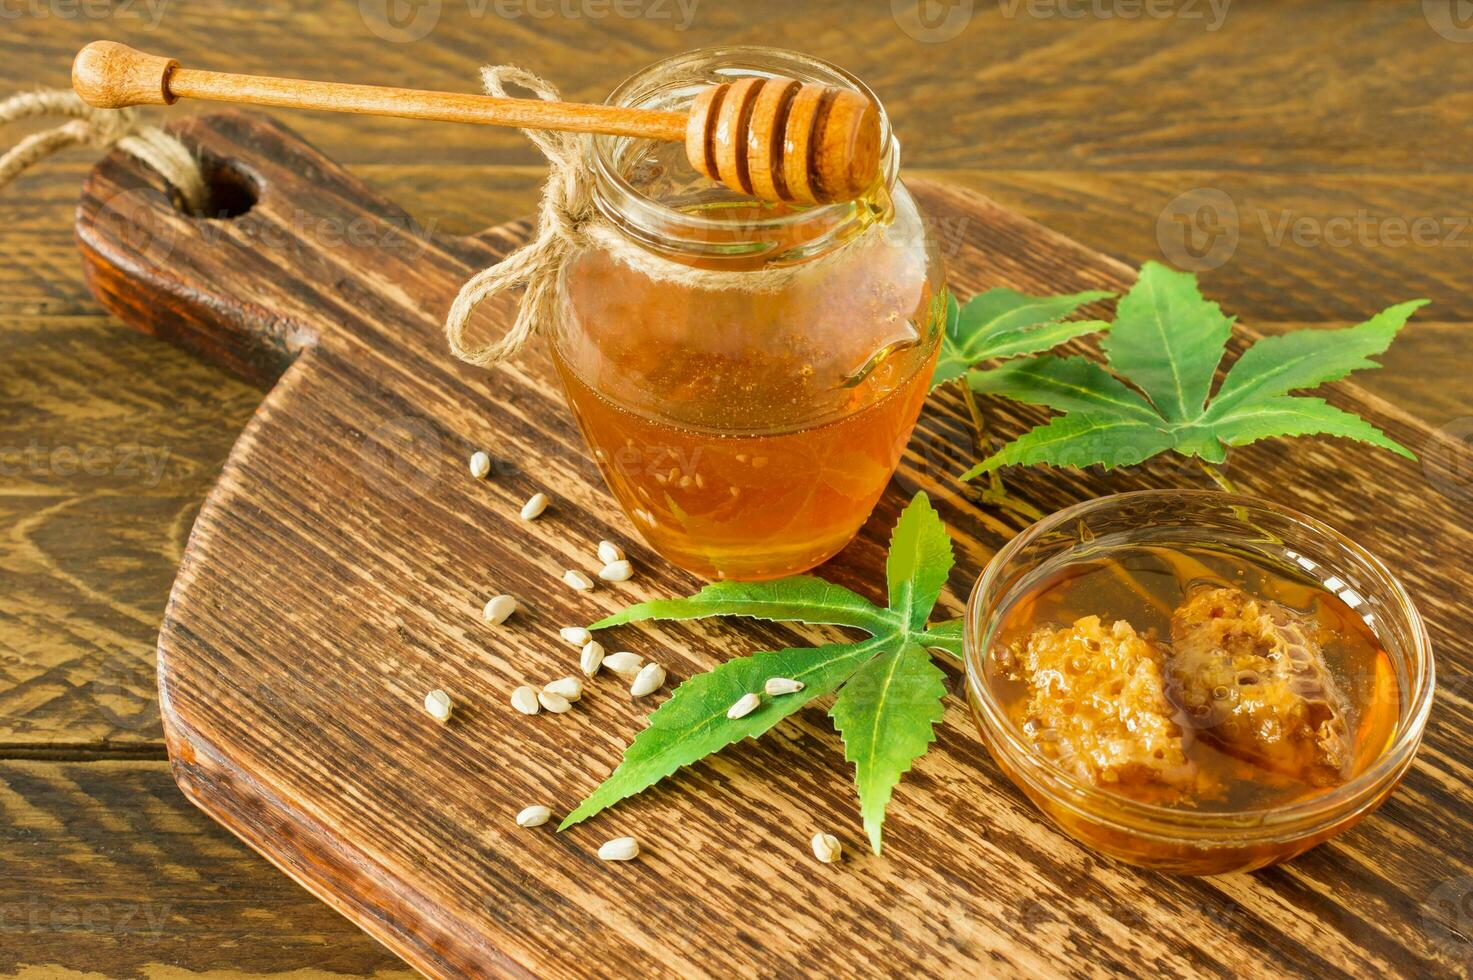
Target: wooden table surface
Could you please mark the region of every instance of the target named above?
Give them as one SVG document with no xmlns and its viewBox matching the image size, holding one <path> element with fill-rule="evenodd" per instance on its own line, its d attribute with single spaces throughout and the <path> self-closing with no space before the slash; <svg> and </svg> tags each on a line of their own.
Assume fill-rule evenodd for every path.
<svg viewBox="0 0 1473 980">
<path fill-rule="evenodd" d="M 1137 3 L 1126 0 L 935 2 L 924 22 L 905 15 L 910 3 L 787 0 L 384 0 L 238 3 L 228 0 L 33 0 L 0 5 L 0 91 L 66 84 L 71 54 L 89 39 L 111 37 L 203 67 L 448 89 L 472 89 L 478 64 L 511 59 L 560 81 L 567 96 L 595 101 L 642 64 L 690 47 L 731 42 L 795 46 L 849 67 L 873 85 L 896 121 L 909 171 L 973 187 L 1090 246 L 1135 264 L 1150 258 L 1206 264 L 1205 288 L 1244 318 L 1271 329 L 1306 323 L 1338 324 L 1414 295 L 1434 301 L 1364 384 L 1462 440 L 1473 434 L 1473 350 L 1463 338 L 1473 312 L 1466 281 L 1473 248 L 1473 25 L 1422 2 Z M 403 965 L 187 804 L 173 784 L 162 745 L 152 658 L 161 613 L 194 513 L 261 392 L 106 317 L 83 289 L 71 235 L 71 210 L 92 154 L 78 149 L 48 162 L 0 194 L 0 807 L 0 976 L 406 976 Z M 514 132 L 365 118 L 283 113 L 290 125 L 434 228 L 465 234 L 532 210 L 542 172 L 537 154 Z M 1408 492 L 1473 494 L 1441 481 Z M 1446 937 L 1467 958 L 1473 939 Z"/>
</svg>

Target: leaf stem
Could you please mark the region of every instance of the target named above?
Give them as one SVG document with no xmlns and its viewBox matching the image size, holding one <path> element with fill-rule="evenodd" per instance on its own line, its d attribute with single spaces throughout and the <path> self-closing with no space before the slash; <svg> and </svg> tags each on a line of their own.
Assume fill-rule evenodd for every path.
<svg viewBox="0 0 1473 980">
<path fill-rule="evenodd" d="M 1236 494 L 1241 492 L 1238 488 L 1220 468 L 1198 457 L 1192 457 L 1204 473 L 1223 491 Z"/>
<path fill-rule="evenodd" d="M 974 453 L 980 456 L 984 454 L 984 445 L 986 429 L 985 422 L 978 404 L 965 375 L 955 380 L 969 412 L 973 427 Z"/>
</svg>

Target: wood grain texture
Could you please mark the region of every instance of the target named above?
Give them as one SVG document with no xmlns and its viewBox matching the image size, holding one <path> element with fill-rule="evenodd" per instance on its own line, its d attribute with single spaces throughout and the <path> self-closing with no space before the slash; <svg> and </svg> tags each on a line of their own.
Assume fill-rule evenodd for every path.
<svg viewBox="0 0 1473 980">
<path fill-rule="evenodd" d="M 81 45 L 102 35 L 170 52 L 199 65 L 228 61 L 247 70 L 472 91 L 479 64 L 511 59 L 556 79 L 569 97 L 600 100 L 618 79 L 666 53 L 727 41 L 788 44 L 849 66 L 877 88 L 900 129 L 907 171 L 966 185 L 1129 264 L 1164 256 L 1155 229 L 1163 208 L 1185 190 L 1221 188 L 1240 208 L 1242 236 L 1233 259 L 1205 276 L 1209 291 L 1257 327 L 1274 321 L 1342 323 L 1415 293 L 1435 301 L 1388 354 L 1386 369 L 1360 376 L 1362 384 L 1436 426 L 1473 414 L 1466 335 L 1473 305 L 1466 283 L 1468 248 L 1355 242 L 1343 248 L 1266 241 L 1258 213 L 1334 219 L 1461 219 L 1473 194 L 1468 132 L 1469 48 L 1429 31 L 1419 0 L 1317 0 L 1233 5 L 1219 31 L 1185 19 L 1040 17 L 983 3 L 959 36 L 927 45 L 899 31 L 887 3 L 702 0 L 691 19 L 597 16 L 498 16 L 507 6 L 444 0 L 437 25 L 411 44 L 384 40 L 359 14 L 366 5 L 326 0 L 200 0 L 74 5 L 13 3 L 0 34 L 0 75 L 5 91 L 66 84 L 69 61 Z M 91 759 L 140 754 L 163 758 L 152 666 L 157 626 L 192 516 L 261 394 L 208 364 L 120 327 L 87 296 L 79 271 L 70 219 L 93 153 L 81 149 L 46 162 L 0 196 L 0 417 L 0 451 L 40 447 L 162 447 L 170 462 L 160 483 L 114 470 L 104 477 L 66 465 L 0 471 L 0 754 Z M 459 235 L 535 208 L 540 161 L 520 136 L 475 129 L 297 112 L 282 117 L 430 230 Z M 244 913 L 256 926 L 231 946 L 232 964 L 244 973 L 308 972 L 321 953 L 293 930 L 293 915 L 258 916 L 251 894 L 274 900 L 282 880 L 262 861 L 241 860 L 239 891 L 214 893 L 207 913 L 224 928 Z M 78 845 L 63 832 L 52 838 L 18 837 L 38 895 L 67 887 L 45 877 L 46 862 Z M 163 938 L 136 933 L 118 938 L 118 963 L 163 963 Z M 312 920 L 305 926 L 339 947 L 364 943 L 352 926 Z M 182 864 L 198 859 L 147 822 L 134 829 Z M 953 431 L 918 438 L 915 451 L 951 462 Z M 1014 918 L 1058 934 L 1057 913 L 1030 906 Z M 9 934 L 0 948 L 26 950 L 35 936 Z M 1398 904 L 1415 921 L 1420 895 Z M 27 975 L 51 978 L 62 969 L 40 965 Z"/>
<path fill-rule="evenodd" d="M 287 972 L 310 962 L 324 976 L 412 977 L 412 973 L 386 951 L 367 940 L 344 937 L 340 917 L 280 875 L 260 873 L 260 862 L 178 794 L 166 762 L 158 761 L 43 762 L 7 760 L 0 769 L 0 976 L 103 976 L 120 980 L 186 976 L 240 976 L 244 949 L 254 972 Z M 265 936 L 281 937 L 276 943 L 262 943 Z"/>
<path fill-rule="evenodd" d="M 1199 882 L 1145 874 L 1091 856 L 1049 829 L 986 759 L 960 703 L 952 703 L 938 746 L 898 789 L 887 854 L 825 870 L 804 860 L 803 843 L 814 828 L 853 832 L 855 807 L 837 743 L 814 708 L 759 745 L 743 745 L 566 834 L 518 831 L 509 818 L 533 800 L 566 810 L 610 769 L 642 713 L 615 685 L 596 685 L 571 716 L 523 718 L 505 703 L 512 686 L 568 673 L 576 657 L 555 632 L 640 598 L 689 591 L 696 583 L 635 545 L 638 579 L 578 596 L 556 581 L 607 536 L 628 540 L 628 528 L 589 467 L 544 358 L 483 375 L 441 354 L 438 315 L 470 269 L 517 244 L 527 229 L 515 224 L 473 240 L 401 239 L 404 213 L 274 123 L 227 113 L 180 128 L 209 161 L 235 161 L 262 189 L 251 211 L 229 222 L 199 222 L 174 213 L 155 177 L 114 155 L 91 175 L 77 231 L 94 289 L 112 312 L 245 374 L 281 376 L 244 433 L 195 525 L 159 638 L 163 718 L 177 777 L 188 795 L 278 865 L 420 968 L 439 975 L 571 972 L 573 963 L 615 963 L 627 974 L 683 975 L 790 971 L 820 958 L 840 973 L 1056 970 L 1082 958 L 1102 970 L 1149 962 L 1162 973 L 1455 970 L 1464 951 L 1425 928 L 1435 890 L 1473 865 L 1455 823 L 1468 794 L 1458 747 L 1468 708 L 1459 690 L 1445 690 L 1423 754 L 1393 801 L 1355 831 L 1284 868 Z M 1237 451 L 1229 471 L 1247 489 L 1325 516 L 1389 558 L 1423 602 L 1446 675 L 1466 676 L 1468 663 L 1455 638 L 1471 624 L 1447 568 L 1473 556 L 1473 537 L 1453 500 L 1404 488 L 1428 485 L 1417 464 L 1328 440 Z M 945 243 L 954 285 L 965 294 L 1000 283 L 1039 292 L 1126 286 L 1130 270 L 964 191 L 917 182 L 922 205 L 957 234 Z M 900 475 L 865 531 L 825 572 L 868 595 L 897 509 L 915 488 L 937 495 L 963 555 L 945 604 L 954 609 L 988 555 L 1018 529 L 960 494 L 953 479 L 970 457 L 962 406 L 944 397 L 927 409 Z M 680 679 L 736 651 L 794 642 L 791 630 L 722 624 L 620 630 L 616 645 L 654 650 Z M 1017 490 L 1045 510 L 1111 490 L 1182 483 L 1184 469 L 1168 464 L 1108 475 L 1026 472 Z M 1435 446 L 1440 436 L 1382 400 L 1346 385 L 1335 396 L 1415 447 Z M 636 829 L 649 845 L 638 864 L 609 868 L 591 858 L 599 840 Z M 476 614 L 485 596 L 502 590 L 526 601 L 514 629 L 485 628 Z M 435 726 L 418 704 L 430 687 L 445 687 L 462 707 L 450 727 Z M 493 448 L 497 472 L 483 485 L 464 475 L 464 459 L 478 446 Z M 515 510 L 537 488 L 554 498 L 548 516 L 528 526 Z M 1013 433 L 1039 414 L 992 406 L 994 430 Z M 752 907 L 783 910 L 759 932 L 748 921 Z M 359 222 L 357 241 L 320 233 Z M 1347 471 L 1359 475 L 1352 507 L 1343 497 Z M 122 212 L 151 232 L 108 220 Z M 240 237 L 222 245 L 220 223 Z"/>
</svg>

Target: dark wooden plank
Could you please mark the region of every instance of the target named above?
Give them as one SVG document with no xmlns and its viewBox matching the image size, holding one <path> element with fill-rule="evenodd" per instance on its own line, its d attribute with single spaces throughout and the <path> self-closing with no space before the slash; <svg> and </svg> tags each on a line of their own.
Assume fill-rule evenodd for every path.
<svg viewBox="0 0 1473 980">
<path fill-rule="evenodd" d="M 1216 19 L 1207 0 L 1166 5 L 1030 0 L 950 5 L 970 17 L 954 38 L 913 31 L 906 0 L 856 11 L 846 0 L 753 0 L 739 4 L 660 0 L 562 5 L 483 0 L 421 4 L 398 10 L 409 30 L 382 32 L 383 1 L 358 4 L 321 0 L 289 5 L 243 5 L 226 0 L 168 3 L 154 25 L 137 2 L 113 17 L 38 17 L 19 7 L 7 55 L 8 77 L 43 85 L 65 85 L 70 57 L 86 42 L 103 35 L 164 52 L 196 66 L 431 88 L 474 89 L 480 64 L 510 59 L 551 76 L 574 98 L 602 99 L 617 80 L 658 58 L 699 46 L 738 43 L 790 46 L 839 62 L 870 82 L 896 116 L 910 165 L 959 169 L 1240 170 L 1397 174 L 1469 173 L 1473 140 L 1464 123 L 1473 71 L 1465 46 L 1438 33 L 1419 0 L 1282 0 L 1268 5 L 1215 1 L 1227 14 Z M 479 163 L 492 153 L 510 162 L 538 164 L 534 151 L 514 133 L 314 113 L 293 118 L 306 135 L 342 162 Z"/>
<path fill-rule="evenodd" d="M 0 951 L 0 975 L 38 977 L 102 976 L 123 980 L 180 976 L 373 976 L 385 980 L 413 976 L 401 962 L 248 850 L 178 794 L 166 762 L 104 762 L 82 763 L 0 761 Z"/>
<path fill-rule="evenodd" d="M 534 799 L 566 807 L 611 767 L 642 709 L 597 690 L 569 717 L 524 719 L 504 703 L 515 683 L 568 671 L 573 658 L 554 631 L 641 597 L 687 591 L 694 582 L 633 545 L 641 575 L 627 586 L 573 598 L 555 579 L 600 537 L 629 533 L 590 469 L 543 357 L 488 375 L 453 364 L 442 353 L 438 314 L 470 267 L 517 241 L 525 226 L 409 251 L 296 237 L 291 248 L 212 249 L 201 228 L 168 210 L 154 178 L 115 157 L 93 174 L 78 226 L 95 285 L 110 310 L 210 357 L 257 374 L 288 369 L 249 426 L 198 521 L 161 633 L 166 735 L 185 791 L 309 888 L 430 972 L 561 971 L 574 962 L 618 963 L 628 973 L 779 972 L 821 960 L 834 970 L 974 971 L 983 962 L 1014 972 L 1062 969 L 1073 956 L 1122 971 L 1146 961 L 1158 972 L 1412 973 L 1453 967 L 1461 953 L 1425 930 L 1419 900 L 1473 865 L 1458 829 L 1468 774 L 1458 750 L 1470 725 L 1462 693 L 1450 689 L 1418 764 L 1393 800 L 1357 830 L 1282 869 L 1210 880 L 1170 879 L 1099 860 L 1053 832 L 984 757 L 961 704 L 952 704 L 938 746 L 899 790 L 887 853 L 815 875 L 802 850 L 810 826 L 851 827 L 854 808 L 839 752 L 816 709 L 799 714 L 787 737 L 739 747 L 598 820 L 559 836 L 508 829 L 511 814 Z M 1470 664 L 1455 640 L 1470 624 L 1442 563 L 1473 557 L 1473 538 L 1454 501 L 1402 490 L 1422 474 L 1404 460 L 1335 442 L 1304 443 L 1236 452 L 1230 470 L 1246 488 L 1326 515 L 1392 560 L 1421 598 L 1448 674 L 1464 676 Z M 959 233 L 950 268 L 963 293 L 1001 282 L 1038 291 L 1126 285 L 1130 270 L 963 191 L 923 185 L 925 206 Z M 288 232 L 292 215 L 393 225 L 403 212 L 275 126 L 232 113 L 190 127 L 219 156 L 249 159 L 269 190 L 241 223 Z M 917 487 L 937 494 L 964 552 L 946 604 L 954 609 L 987 555 L 1017 529 L 956 493 L 961 406 L 944 396 L 927 412 L 900 478 L 863 534 L 825 572 L 867 593 L 897 506 Z M 785 630 L 713 625 L 621 632 L 620 645 L 658 647 L 677 678 L 707 667 L 730 649 L 792 642 Z M 1182 471 L 1149 467 L 1108 476 L 1022 473 L 1017 489 L 1045 509 L 1112 490 L 1181 482 Z M 151 208 L 173 244 L 165 261 L 93 217 L 120 192 Z M 1348 385 L 1335 396 L 1416 446 L 1438 438 L 1405 413 Z M 526 597 L 530 608 L 513 631 L 480 627 L 475 610 L 492 587 Z M 635 827 L 651 846 L 638 865 L 614 870 L 590 860 L 598 841 Z M 455 725 L 436 728 L 418 704 L 430 686 L 447 686 L 464 707 Z M 375 439 L 408 423 L 420 436 L 390 470 L 374 450 Z M 483 486 L 461 475 L 474 445 L 492 445 L 503 467 Z M 526 526 L 514 509 L 535 488 L 553 493 L 549 518 Z M 1009 432 L 1039 415 L 993 406 L 994 426 Z M 752 907 L 786 910 L 760 932 L 747 929 Z M 1354 505 L 1346 507 L 1345 472 L 1362 475 Z"/>
</svg>

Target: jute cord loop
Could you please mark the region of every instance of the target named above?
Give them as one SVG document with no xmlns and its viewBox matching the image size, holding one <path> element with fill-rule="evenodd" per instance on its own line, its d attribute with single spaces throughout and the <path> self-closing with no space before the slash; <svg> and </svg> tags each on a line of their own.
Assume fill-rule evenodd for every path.
<svg viewBox="0 0 1473 980">
<path fill-rule="evenodd" d="M 664 258 L 630 240 L 603 217 L 595 206 L 586 135 L 538 130 L 522 130 L 549 161 L 549 174 L 543 188 L 534 238 L 502 260 L 476 274 L 463 285 L 448 314 L 444 329 L 451 351 L 461 360 L 484 367 L 515 357 L 540 329 L 548 329 L 558 314 L 558 286 L 563 267 L 576 250 L 586 246 L 596 247 L 650 279 L 706 290 L 770 291 L 782 288 L 799 275 L 821 276 L 823 266 L 879 231 L 878 223 L 829 255 L 797 265 L 741 271 L 703 269 Z M 466 342 L 466 329 L 477 306 L 490 297 L 519 286 L 525 288 L 513 324 L 499 339 L 479 347 Z M 561 97 L 556 87 L 541 77 L 510 64 L 482 68 L 483 84 L 488 95 L 507 97 L 507 85 L 515 85 L 535 93 L 540 99 L 556 101 Z"/>
<path fill-rule="evenodd" d="M 208 203 L 208 187 L 197 161 L 181 141 L 157 127 L 143 124 L 133 109 L 100 109 L 90 106 L 70 90 L 45 90 L 15 95 L 0 103 L 0 124 L 35 117 L 62 117 L 70 120 L 56 127 L 29 135 L 0 156 L 0 189 L 37 162 L 71 146 L 87 146 L 102 149 L 117 147 L 153 168 L 177 189 L 187 206 L 194 211 L 203 211 Z"/>
</svg>

